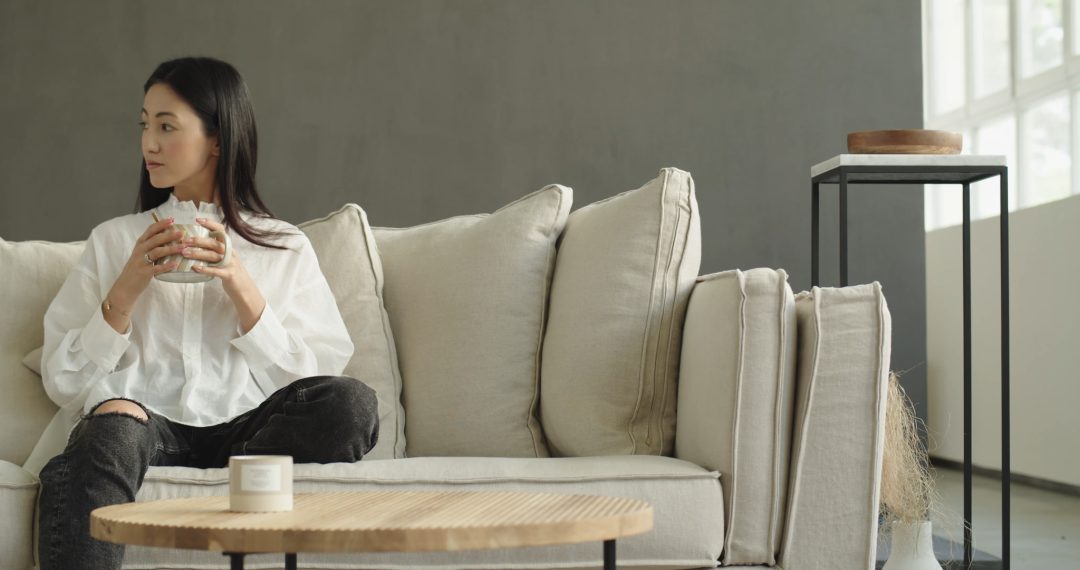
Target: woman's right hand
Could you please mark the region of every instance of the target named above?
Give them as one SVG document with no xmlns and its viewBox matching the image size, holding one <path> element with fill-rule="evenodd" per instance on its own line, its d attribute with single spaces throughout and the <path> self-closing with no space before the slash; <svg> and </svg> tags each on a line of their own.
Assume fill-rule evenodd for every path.
<svg viewBox="0 0 1080 570">
<path fill-rule="evenodd" d="M 183 248 L 179 241 L 181 232 L 173 227 L 174 219 L 170 217 L 163 219 L 148 226 L 144 233 L 137 239 L 130 256 L 111 289 L 108 298 L 113 307 L 117 308 L 125 315 L 129 314 L 136 301 L 149 284 L 151 279 L 157 274 L 173 270 L 179 265 L 179 261 L 158 264 L 158 261 L 166 256 L 178 253 Z M 147 256 L 155 263 L 146 263 Z"/>
</svg>

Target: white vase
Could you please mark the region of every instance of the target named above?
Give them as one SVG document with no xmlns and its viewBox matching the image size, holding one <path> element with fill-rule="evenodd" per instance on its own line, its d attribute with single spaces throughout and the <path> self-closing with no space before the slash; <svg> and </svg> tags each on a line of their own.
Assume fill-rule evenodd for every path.
<svg viewBox="0 0 1080 570">
<path fill-rule="evenodd" d="M 916 523 L 909 523 L 895 522 L 892 526 L 891 533 L 892 537 L 889 557 L 882 570 L 942 570 L 942 567 L 934 556 L 932 540 L 932 529 L 930 520 Z"/>
</svg>

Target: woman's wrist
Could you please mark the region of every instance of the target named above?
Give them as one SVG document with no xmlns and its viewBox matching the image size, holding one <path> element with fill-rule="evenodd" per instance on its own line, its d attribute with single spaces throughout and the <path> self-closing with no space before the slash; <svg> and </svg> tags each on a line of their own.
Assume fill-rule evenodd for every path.
<svg viewBox="0 0 1080 570">
<path fill-rule="evenodd" d="M 118 334 L 125 334 L 130 325 L 130 309 L 122 309 L 113 304 L 110 298 L 107 295 L 101 306 L 102 313 L 105 320 Z"/>
<path fill-rule="evenodd" d="M 241 329 L 245 335 L 249 331 L 257 324 L 265 307 L 266 302 L 259 289 L 251 281 L 247 286 L 235 292 L 230 295 L 237 310 Z"/>
<path fill-rule="evenodd" d="M 109 312 L 121 314 L 126 317 L 131 314 L 135 301 L 135 299 L 114 287 L 106 294 L 103 305 Z"/>
</svg>

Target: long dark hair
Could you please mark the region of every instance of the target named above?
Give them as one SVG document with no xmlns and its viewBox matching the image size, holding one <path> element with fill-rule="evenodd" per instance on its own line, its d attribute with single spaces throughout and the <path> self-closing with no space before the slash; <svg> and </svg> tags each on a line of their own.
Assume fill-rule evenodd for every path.
<svg viewBox="0 0 1080 570">
<path fill-rule="evenodd" d="M 144 84 L 144 94 L 156 83 L 166 84 L 191 106 L 199 117 L 207 136 L 218 136 L 221 151 L 214 176 L 224 217 L 224 224 L 251 243 L 270 248 L 283 249 L 289 248 L 266 242 L 263 238 L 285 236 L 291 233 L 257 229 L 246 223 L 238 214 L 242 211 L 247 211 L 258 217 L 275 218 L 261 199 L 256 189 L 255 175 L 257 160 L 257 134 L 254 110 L 246 84 L 237 70 L 226 62 L 208 57 L 185 57 L 162 62 L 153 72 Z M 135 212 L 145 212 L 167 201 L 172 188 L 157 188 L 151 185 L 144 157 L 141 161 L 139 190 Z"/>
</svg>

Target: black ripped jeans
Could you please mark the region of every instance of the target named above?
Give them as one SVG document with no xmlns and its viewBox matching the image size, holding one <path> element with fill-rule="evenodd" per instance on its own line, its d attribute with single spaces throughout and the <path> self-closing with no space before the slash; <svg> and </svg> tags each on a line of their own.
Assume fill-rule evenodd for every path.
<svg viewBox="0 0 1080 570">
<path fill-rule="evenodd" d="M 225 423 L 201 428 L 180 424 L 146 410 L 148 421 L 123 413 L 86 414 L 72 432 L 64 452 L 52 458 L 40 472 L 41 490 L 39 497 L 39 557 L 41 570 L 88 568 L 105 570 L 121 568 L 124 546 L 100 541 L 89 536 L 90 512 L 101 506 L 133 501 L 149 466 L 226 467 L 230 455 L 253 454 L 291 455 L 296 463 L 357 462 L 377 443 L 379 427 L 377 398 L 374 390 L 356 379 L 340 376 L 317 376 L 298 380 L 270 395 L 261 405 Z"/>
</svg>

